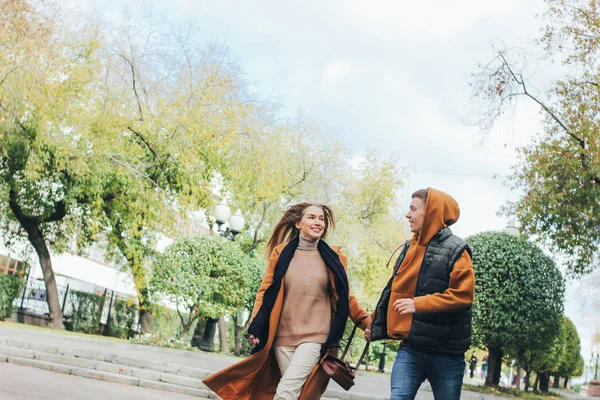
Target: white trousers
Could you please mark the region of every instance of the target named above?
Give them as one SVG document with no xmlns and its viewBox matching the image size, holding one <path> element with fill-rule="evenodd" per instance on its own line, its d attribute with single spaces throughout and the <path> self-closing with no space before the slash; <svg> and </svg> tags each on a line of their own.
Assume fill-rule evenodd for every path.
<svg viewBox="0 0 600 400">
<path fill-rule="evenodd" d="M 275 346 L 274 353 L 280 369 L 282 376 L 273 400 L 298 400 L 302 388 L 314 366 L 319 362 L 321 345 L 317 343 L 303 343 L 297 346 Z"/>
</svg>

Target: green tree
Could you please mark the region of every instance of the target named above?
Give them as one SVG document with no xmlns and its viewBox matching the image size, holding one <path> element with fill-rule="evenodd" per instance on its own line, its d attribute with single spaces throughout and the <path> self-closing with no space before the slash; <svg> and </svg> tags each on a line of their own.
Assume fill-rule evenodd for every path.
<svg viewBox="0 0 600 400">
<path fill-rule="evenodd" d="M 402 211 L 398 211 L 397 194 L 404 182 L 401 171 L 392 159 L 383 159 L 375 150 L 368 151 L 363 155 L 352 157 L 337 140 L 324 138 L 316 126 L 300 115 L 293 120 L 275 122 L 270 120 L 265 112 L 260 126 L 256 127 L 257 135 L 253 137 L 241 136 L 239 149 L 233 151 L 227 161 L 231 166 L 224 174 L 224 196 L 230 198 L 246 210 L 248 227 L 238 238 L 248 252 L 261 251 L 275 224 L 288 204 L 307 200 L 320 201 L 333 207 L 338 228 L 328 240 L 330 244 L 341 245 L 350 261 L 351 280 L 356 296 L 367 306 L 373 307 L 391 271 L 384 268 L 391 252 L 407 238 Z"/>
<path fill-rule="evenodd" d="M 546 23 L 542 37 L 536 42 L 544 51 L 548 62 L 562 62 L 566 74 L 557 80 L 546 82 L 546 90 L 540 93 L 533 89 L 541 83 L 532 84 L 525 61 L 527 55 L 523 51 L 504 49 L 498 52 L 494 60 L 479 67 L 472 84 L 474 95 L 486 104 L 479 125 L 487 131 L 498 118 L 515 107 L 519 98 L 525 98 L 538 105 L 544 117 L 542 132 L 536 134 L 532 143 L 519 151 L 519 161 L 511 178 L 513 188 L 523 192 L 524 196 L 514 204 L 507 205 L 503 213 L 516 215 L 522 225 L 522 229 L 547 243 L 553 251 L 563 253 L 570 273 L 577 275 L 592 271 L 599 260 L 600 229 L 600 130 L 600 62 L 600 2 L 596 0 L 549 0 L 543 18 Z M 539 59 L 534 68 L 539 71 Z"/>
<path fill-rule="evenodd" d="M 68 248 L 74 238 L 81 247 L 93 240 L 100 229 L 99 217 L 102 204 L 115 198 L 115 194 L 106 190 L 106 180 L 100 154 L 103 150 L 102 142 L 96 140 L 87 123 L 88 108 L 93 108 L 94 101 L 88 89 L 99 72 L 97 53 L 98 42 L 93 24 L 86 26 L 63 26 L 58 21 L 76 21 L 74 16 L 63 12 L 51 3 L 33 4 L 27 1 L 5 0 L 0 2 L 0 140 L 0 219 L 3 230 L 8 233 L 9 244 L 25 238 L 37 254 L 46 286 L 51 327 L 64 329 L 63 320 L 49 249 L 60 252 Z"/>
<path fill-rule="evenodd" d="M 352 287 L 362 306 L 373 310 L 381 292 L 392 272 L 393 260 L 386 270 L 386 264 L 393 251 L 409 237 L 404 220 L 404 215 L 409 205 L 399 206 L 397 194 L 404 184 L 404 180 L 401 176 L 402 172 L 392 159 L 382 159 L 374 150 L 367 152 L 361 160 L 348 167 L 341 181 L 340 194 L 332 200 L 337 212 L 339 228 L 333 238 L 342 245 L 349 260 Z"/>
<path fill-rule="evenodd" d="M 576 367 L 572 375 L 573 376 L 578 377 L 583 375 L 585 368 L 585 362 L 583 356 L 579 355 L 577 360 Z M 566 388 L 567 386 L 568 381 L 566 380 L 565 379 L 564 387 Z"/>
<path fill-rule="evenodd" d="M 246 294 L 243 306 L 230 312 L 233 321 L 234 329 L 234 354 L 239 356 L 241 354 L 242 346 L 242 334 L 244 330 L 248 328 L 250 321 L 249 317 L 254 305 L 256 294 L 261 284 L 265 269 L 265 258 L 258 256 L 250 256 L 246 265 L 246 272 L 248 285 L 246 289 Z"/>
<path fill-rule="evenodd" d="M 523 237 L 517 237 L 501 232 L 485 232 L 469 237 L 467 241 L 473 250 L 473 262 L 476 278 L 475 300 L 473 306 L 473 337 L 475 345 L 487 347 L 489 351 L 488 370 L 486 385 L 498 385 L 502 360 L 505 353 L 523 364 L 525 351 L 535 352 L 541 351 L 550 346 L 560 330 L 564 296 L 564 279 L 552 259 L 545 255 L 541 249 Z M 532 366 L 522 365 L 529 375 Z"/>
<path fill-rule="evenodd" d="M 186 230 L 191 212 L 208 208 L 212 203 L 212 181 L 227 166 L 221 160 L 239 136 L 253 104 L 237 66 L 224 46 L 200 45 L 195 38 L 193 26 L 175 26 L 158 22 L 150 14 L 137 18 L 128 15 L 119 26 L 104 22 L 102 26 L 106 41 L 103 54 L 103 81 L 97 85 L 104 108 L 96 122 L 97 129 L 111 134 L 115 151 L 108 157 L 114 171 L 112 183 L 122 193 L 114 202 L 104 204 L 108 250 L 122 255 L 133 275 L 138 295 L 142 332 L 152 326 L 147 281 L 149 260 L 153 257 L 157 235 L 180 237 L 190 233 Z M 245 133 L 252 138 L 252 130 Z"/>
<path fill-rule="evenodd" d="M 577 368 L 579 360 L 581 348 L 579 335 L 575 326 L 570 319 L 564 316 L 563 321 L 565 333 L 565 341 L 562 356 L 559 364 L 555 371 L 555 382 L 554 387 L 558 387 L 559 376 L 563 378 L 565 382 L 564 385 L 566 386 L 569 379 L 573 376 L 578 376 L 582 373 L 577 374 Z"/>
<path fill-rule="evenodd" d="M 567 340 L 567 329 L 563 319 L 558 333 L 551 344 L 545 348 L 535 352 L 532 352 L 530 360 L 533 368 L 536 374 L 536 379 L 534 385 L 534 391 L 538 391 L 538 387 L 542 393 L 549 393 L 549 379 L 551 375 L 555 375 L 559 369 L 562 362 L 565 356 Z M 558 376 L 556 380 L 558 381 Z"/>
<path fill-rule="evenodd" d="M 249 267 L 253 262 L 235 243 L 216 235 L 208 235 L 181 239 L 166 248 L 153 265 L 152 276 L 149 286 L 153 295 L 161 298 L 176 306 L 183 327 L 182 340 L 187 341 L 189 329 L 198 318 L 205 317 L 216 319 L 231 311 L 239 309 L 246 304 L 251 289 L 254 289 L 254 279 L 250 280 L 251 275 L 247 273 Z"/>
</svg>

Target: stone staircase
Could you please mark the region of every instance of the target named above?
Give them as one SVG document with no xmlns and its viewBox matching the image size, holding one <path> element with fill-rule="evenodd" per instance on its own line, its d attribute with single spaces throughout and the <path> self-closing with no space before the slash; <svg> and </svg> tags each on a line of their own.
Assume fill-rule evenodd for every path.
<svg viewBox="0 0 600 400">
<path fill-rule="evenodd" d="M 194 396 L 201 400 L 214 399 L 221 399 L 200 381 L 214 372 L 208 370 L 172 363 L 155 361 L 127 356 L 119 355 L 119 347 L 112 348 L 106 351 L 91 350 L 74 341 L 72 348 L 64 345 L 47 344 L 27 338 L 0 337 L 0 361 L 30 367 L 38 368 L 54 372 L 105 381 Z M 345 400 L 386 400 L 382 396 L 328 390 L 322 400 L 329 400 L 338 399 Z M 153 348 L 148 346 L 146 351 L 160 353 L 167 349 Z"/>
<path fill-rule="evenodd" d="M 135 359 L 114 354 L 91 351 L 74 348 L 58 347 L 29 341 L 10 338 L 0 338 L 0 362 L 5 362 L 88 378 L 165 391 L 195 396 L 201 399 L 220 399 L 217 395 L 210 391 L 201 381 L 204 377 L 209 376 L 212 372 L 186 366 Z"/>
</svg>

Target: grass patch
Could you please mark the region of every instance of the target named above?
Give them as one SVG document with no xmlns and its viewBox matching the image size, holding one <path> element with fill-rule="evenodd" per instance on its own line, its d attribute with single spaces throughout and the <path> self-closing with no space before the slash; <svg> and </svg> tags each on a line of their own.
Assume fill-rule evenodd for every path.
<svg viewBox="0 0 600 400">
<path fill-rule="evenodd" d="M 488 394 L 514 398 L 537 400 L 555 400 L 562 399 L 562 396 L 551 392 L 545 395 L 528 392 L 521 391 L 514 388 L 493 387 L 470 385 L 463 384 L 463 389 L 465 390 Z"/>
</svg>

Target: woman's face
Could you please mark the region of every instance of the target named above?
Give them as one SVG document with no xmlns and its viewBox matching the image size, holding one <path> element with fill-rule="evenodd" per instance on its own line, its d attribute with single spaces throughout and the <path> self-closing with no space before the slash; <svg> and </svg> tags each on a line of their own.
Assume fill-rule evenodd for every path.
<svg viewBox="0 0 600 400">
<path fill-rule="evenodd" d="M 310 206 L 305 209 L 301 220 L 296 223 L 296 228 L 300 230 L 300 235 L 306 239 L 315 240 L 322 236 L 325 228 L 325 219 L 323 209 L 320 207 L 314 206 Z"/>
</svg>

